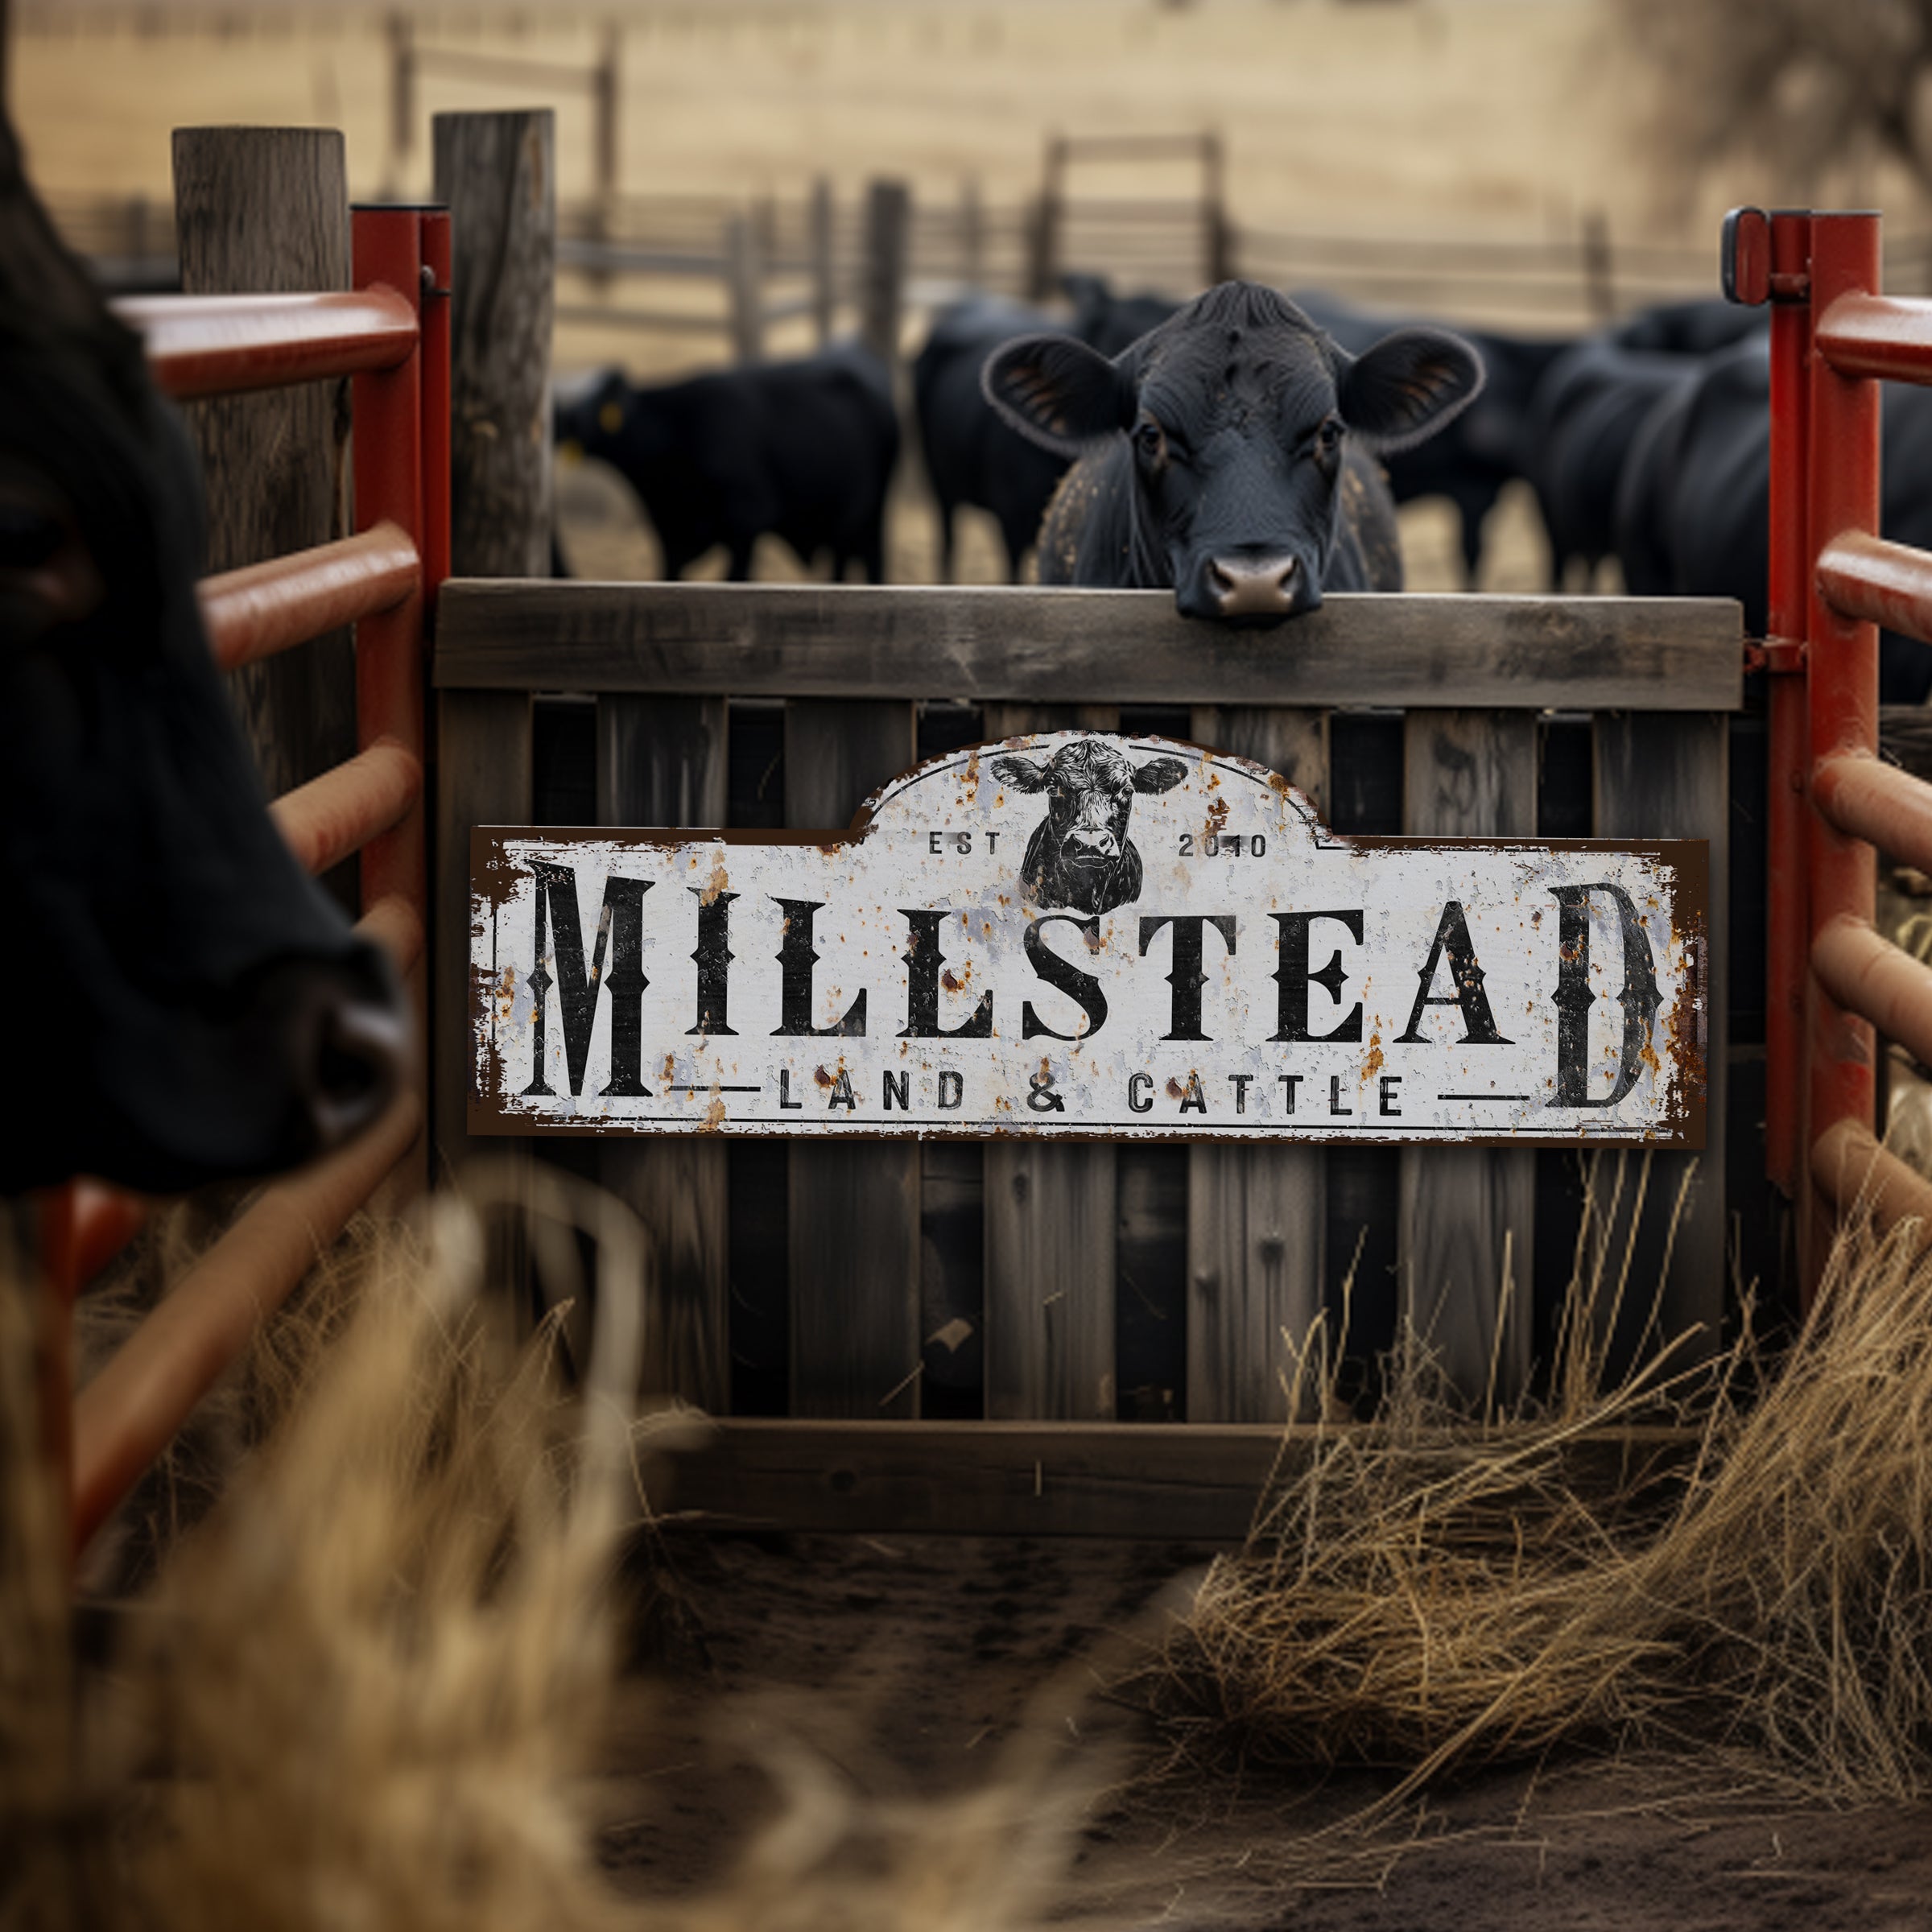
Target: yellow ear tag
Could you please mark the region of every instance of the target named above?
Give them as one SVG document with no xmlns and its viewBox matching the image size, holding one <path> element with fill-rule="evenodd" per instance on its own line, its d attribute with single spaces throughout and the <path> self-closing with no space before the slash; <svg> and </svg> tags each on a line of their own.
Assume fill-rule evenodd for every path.
<svg viewBox="0 0 1932 1932">
<path fill-rule="evenodd" d="M 615 435 L 621 428 L 624 419 L 624 411 L 621 404 L 614 401 L 607 402 L 600 409 L 598 419 L 601 429 L 608 435 Z"/>
</svg>

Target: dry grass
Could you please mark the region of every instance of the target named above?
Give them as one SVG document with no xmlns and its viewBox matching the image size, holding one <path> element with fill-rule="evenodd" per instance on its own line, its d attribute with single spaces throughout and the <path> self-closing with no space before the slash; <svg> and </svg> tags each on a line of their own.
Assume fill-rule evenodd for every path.
<svg viewBox="0 0 1932 1932">
<path fill-rule="evenodd" d="M 1922 1798 L 1932 1785 L 1932 1274 L 1916 1225 L 1882 1236 L 1859 1226 L 1841 1238 L 1812 1318 L 1774 1371 L 1749 1340 L 1688 1379 L 1669 1374 L 1669 1352 L 1599 1393 L 1590 1373 L 1605 1265 L 1578 1298 L 1553 1406 L 1452 1433 L 1418 1352 L 1378 1429 L 1337 1432 L 1268 1502 L 1245 1550 L 1216 1563 L 1148 1678 L 1183 1751 L 1304 1764 L 1368 1764 L 1400 1773 L 1375 1811 L 1389 1814 L 1446 1772 L 1538 1756 L 1558 1745 L 1666 1748 L 1787 1779 L 1824 1802 Z M 1664 1415 L 1690 1403 L 1695 1452 L 1664 1494 L 1598 1496 L 1577 1484 L 1566 1455 L 1579 1435 Z"/>
<path fill-rule="evenodd" d="M 468 1208 L 444 1196 L 413 1230 L 369 1228 L 331 1261 L 320 1295 L 326 1317 L 279 1335 L 277 1371 L 255 1381 L 289 1398 L 214 1508 L 169 1550 L 76 1728 L 61 1523 L 32 1433 L 32 1348 L 22 1269 L 0 1274 L 0 1926 L 461 1928 L 642 1927 L 654 1932 L 815 1932 L 821 1927 L 985 1932 L 1038 1923 L 1080 1801 L 1038 1735 L 1023 1740 L 981 1790 L 937 1805 L 864 1800 L 793 1732 L 779 1733 L 767 1769 L 785 1799 L 778 1819 L 716 1886 L 671 1901 L 625 1898 L 597 1860 L 599 1758 L 619 1669 L 619 1550 L 642 1515 L 644 1465 L 679 1423 L 638 1425 L 632 1398 L 646 1335 L 642 1231 L 609 1196 L 543 1172 L 526 1182 L 475 1175 L 471 1194 L 535 1208 L 530 1244 L 559 1306 L 533 1345 L 514 1351 L 479 1298 L 485 1242 Z M 551 1371 L 580 1228 L 598 1241 L 601 1280 L 639 1288 L 600 1294 L 581 1397 L 565 1397 Z"/>
</svg>

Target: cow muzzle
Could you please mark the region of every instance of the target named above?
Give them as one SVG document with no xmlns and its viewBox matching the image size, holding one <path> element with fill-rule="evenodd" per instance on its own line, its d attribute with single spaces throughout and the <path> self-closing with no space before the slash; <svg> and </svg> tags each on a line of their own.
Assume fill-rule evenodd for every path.
<svg viewBox="0 0 1932 1932">
<path fill-rule="evenodd" d="M 1277 555 L 1258 557 L 1224 555 L 1211 558 L 1207 567 L 1208 587 L 1220 617 L 1281 618 L 1291 613 L 1296 608 L 1300 564 L 1293 555 Z"/>
<path fill-rule="evenodd" d="M 1088 832 L 1071 832 L 1063 843 L 1063 852 L 1069 862 L 1077 865 L 1091 866 L 1110 863 L 1120 856 L 1118 840 L 1110 830 Z"/>
</svg>

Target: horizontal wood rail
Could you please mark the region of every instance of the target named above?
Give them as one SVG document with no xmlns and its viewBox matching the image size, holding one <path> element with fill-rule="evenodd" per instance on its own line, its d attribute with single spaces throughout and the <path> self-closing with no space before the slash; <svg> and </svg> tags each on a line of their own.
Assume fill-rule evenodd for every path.
<svg viewBox="0 0 1932 1932">
<path fill-rule="evenodd" d="M 422 566 L 414 543 L 402 528 L 387 521 L 349 538 L 202 580 L 198 589 L 204 623 L 216 662 L 225 671 L 268 657 L 346 624 L 394 607 L 419 586 Z"/>
<path fill-rule="evenodd" d="M 1820 760 L 1813 774 L 1812 794 L 1818 811 L 1832 828 L 1849 837 L 1864 840 L 1904 862 L 1932 872 L 1932 788 L 1922 779 L 1867 753 L 1847 753 Z"/>
<path fill-rule="evenodd" d="M 1814 940 L 1811 959 L 1821 986 L 1840 1006 L 1872 1022 L 1884 1034 L 1905 1045 L 1922 1063 L 1932 1064 L 1932 969 L 1903 952 L 1864 921 L 1842 914 L 1828 923 Z"/>
<path fill-rule="evenodd" d="M 1249 1534 L 1271 1482 L 1298 1475 L 1336 1430 L 1311 1426 L 967 1422 L 826 1422 L 737 1418 L 714 1423 L 705 1443 L 675 1459 L 665 1492 L 650 1498 L 655 1515 L 695 1513 L 709 1526 L 811 1532 L 1067 1535 L 1234 1542 Z M 1657 1426 L 1578 1435 L 1559 1450 L 1571 1480 L 1600 1490 L 1621 1490 L 1686 1468 L 1695 1453 L 1695 1432 Z M 1444 1462 L 1476 1453 L 1480 1441 L 1443 1438 Z"/>
<path fill-rule="evenodd" d="M 326 871 L 399 822 L 422 795 L 423 772 L 419 761 L 398 743 L 380 740 L 366 749 L 274 802 L 270 809 L 284 839 L 300 863 L 312 873 Z"/>
<path fill-rule="evenodd" d="M 275 295 L 237 295 L 127 298 L 113 304 L 119 317 L 145 337 L 148 366 L 159 387 L 180 399 L 256 390 L 400 366 L 417 347 L 418 326 L 415 308 L 402 294 L 386 287 L 373 286 L 351 291 Z"/>
<path fill-rule="evenodd" d="M 1932 1182 L 1880 1146 L 1862 1121 L 1843 1119 L 1829 1128 L 1813 1146 L 1810 1164 L 1814 1182 L 1843 1215 L 1862 1206 L 1870 1211 L 1881 1232 L 1909 1218 L 1921 1223 L 1932 1242 Z"/>
<path fill-rule="evenodd" d="M 1880 623 L 1894 630 L 1922 640 L 1932 640 L 1932 552 L 1882 539 L 1864 531 L 1851 531 L 1834 539 L 1819 555 L 1817 568 L 1818 588 L 1833 609 L 1844 617 Z"/>
<path fill-rule="evenodd" d="M 1831 303 L 1816 324 L 1815 344 L 1827 361 L 1843 376 L 1891 378 L 1915 383 L 1932 382 L 1932 300 L 1860 292 L 1844 294 Z"/>
<path fill-rule="evenodd" d="M 1180 618 L 1170 592 L 939 587 L 612 584 L 452 579 L 440 592 L 433 679 L 443 688 L 879 699 L 947 697 L 1048 704 L 1108 703 L 1707 712 L 1736 709 L 1742 702 L 1741 607 L 1728 600 L 1424 595 L 1331 597 L 1319 611 L 1271 631 L 1244 631 Z"/>
<path fill-rule="evenodd" d="M 77 1397 L 75 1405 L 72 1517 L 75 1550 L 80 1551 L 145 1469 L 162 1453 L 198 1402 L 241 1352 L 262 1319 L 279 1307 L 355 1212 L 413 1144 L 421 1125 L 421 1100 L 406 1090 L 380 1121 L 341 1151 L 266 1189 L 161 1302 Z"/>
</svg>

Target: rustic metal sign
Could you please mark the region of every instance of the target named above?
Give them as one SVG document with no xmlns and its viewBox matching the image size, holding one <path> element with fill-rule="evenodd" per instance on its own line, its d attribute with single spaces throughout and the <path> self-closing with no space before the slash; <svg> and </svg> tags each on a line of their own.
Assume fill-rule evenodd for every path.
<svg viewBox="0 0 1932 1932">
<path fill-rule="evenodd" d="M 1260 766 L 1175 742 L 1062 732 L 976 748 L 925 764 L 883 788 L 846 834 L 477 829 L 472 848 L 473 1131 L 1272 1138 L 1529 1143 L 1594 1141 L 1701 1147 L 1703 1142 L 1707 850 L 1705 844 L 1354 838 L 1327 832 L 1306 799 Z"/>
</svg>

